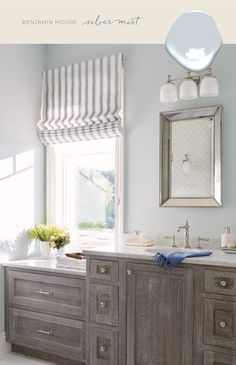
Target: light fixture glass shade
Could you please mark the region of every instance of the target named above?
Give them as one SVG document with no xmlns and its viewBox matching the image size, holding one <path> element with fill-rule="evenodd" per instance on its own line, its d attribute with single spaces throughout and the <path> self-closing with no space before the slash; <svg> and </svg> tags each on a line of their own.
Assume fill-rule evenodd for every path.
<svg viewBox="0 0 236 365">
<path fill-rule="evenodd" d="M 176 85 L 175 84 L 171 82 L 167 82 L 161 87 L 160 94 L 160 101 L 164 103 L 168 103 L 175 102 L 178 100 L 177 91 Z"/>
<path fill-rule="evenodd" d="M 203 78 L 200 83 L 200 96 L 203 97 L 210 97 L 217 96 L 219 93 L 219 87 L 217 79 L 213 76 L 207 76 Z"/>
<path fill-rule="evenodd" d="M 181 83 L 180 88 L 180 93 L 179 95 L 180 99 L 187 100 L 196 99 L 198 94 L 198 91 L 196 83 L 192 80 L 190 79 L 186 79 Z"/>
</svg>

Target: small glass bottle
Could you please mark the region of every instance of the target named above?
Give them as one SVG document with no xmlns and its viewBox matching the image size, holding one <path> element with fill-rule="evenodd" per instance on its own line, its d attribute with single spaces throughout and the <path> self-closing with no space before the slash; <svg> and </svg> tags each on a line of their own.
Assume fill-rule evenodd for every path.
<svg viewBox="0 0 236 365">
<path fill-rule="evenodd" d="M 224 247 L 229 247 L 227 246 L 232 245 L 232 247 L 235 247 L 234 240 L 234 235 L 232 234 L 231 233 L 230 227 L 225 227 L 224 230 L 225 230 L 224 234 L 221 235 L 221 245 L 222 249 Z"/>
</svg>

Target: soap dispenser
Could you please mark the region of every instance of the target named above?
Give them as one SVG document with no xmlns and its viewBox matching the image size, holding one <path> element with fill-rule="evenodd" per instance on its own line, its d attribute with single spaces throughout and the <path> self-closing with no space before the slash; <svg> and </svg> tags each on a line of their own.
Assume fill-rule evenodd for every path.
<svg viewBox="0 0 236 365">
<path fill-rule="evenodd" d="M 221 235 L 221 247 L 228 247 L 230 245 L 234 245 L 234 235 L 232 234 L 231 233 L 230 227 L 225 227 L 224 230 L 225 230 L 224 234 Z"/>
</svg>

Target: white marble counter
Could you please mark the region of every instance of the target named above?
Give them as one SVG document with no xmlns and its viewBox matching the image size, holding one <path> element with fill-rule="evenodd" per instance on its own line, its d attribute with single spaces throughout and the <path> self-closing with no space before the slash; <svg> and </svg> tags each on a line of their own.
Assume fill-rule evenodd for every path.
<svg viewBox="0 0 236 365">
<path fill-rule="evenodd" d="M 38 271 L 47 272 L 60 273 L 64 274 L 73 275 L 85 276 L 86 272 L 83 267 L 80 271 L 80 269 L 73 269 L 67 268 L 57 267 L 57 263 L 56 259 L 30 258 L 29 259 L 21 260 L 10 261 L 3 263 L 2 262 L 2 266 L 9 267 L 13 267 L 23 269 L 35 269 Z"/>
<path fill-rule="evenodd" d="M 160 251 L 158 252 L 174 251 L 167 246 L 152 246 L 148 247 L 134 246 L 123 245 L 117 249 L 113 246 L 100 246 L 102 247 L 84 249 L 83 252 L 94 256 L 107 257 L 122 258 L 143 259 L 152 261 L 155 252 Z M 2 264 L 3 266 L 10 267 L 14 267 L 24 269 L 35 269 L 39 271 L 85 276 L 86 274 L 85 269 L 72 269 L 57 267 L 57 263 L 56 259 L 29 258 L 24 260 L 9 261 Z M 227 254 L 218 249 L 213 249 L 205 247 L 204 249 L 208 249 L 213 252 L 211 256 L 187 258 L 182 262 L 185 264 L 194 264 L 216 266 L 236 268 L 236 254 Z M 177 248 L 176 250 L 181 251 L 182 249 Z"/>
<path fill-rule="evenodd" d="M 95 249 L 85 249 L 82 251 L 86 254 L 89 254 L 95 256 L 113 257 L 118 258 L 118 257 L 127 258 L 138 259 L 153 260 L 153 256 L 157 251 L 162 252 L 171 251 L 173 252 L 174 250 L 168 247 L 160 246 L 151 246 L 149 247 L 133 246 L 124 245 L 118 248 L 112 247 L 99 247 Z M 204 248 L 204 249 L 212 251 L 212 255 L 203 257 L 199 257 L 187 258 L 183 260 L 183 263 L 189 264 L 210 265 L 214 266 L 231 267 L 236 267 L 236 254 L 227 254 L 218 249 Z M 176 251 L 184 251 L 181 249 L 177 248 Z"/>
</svg>

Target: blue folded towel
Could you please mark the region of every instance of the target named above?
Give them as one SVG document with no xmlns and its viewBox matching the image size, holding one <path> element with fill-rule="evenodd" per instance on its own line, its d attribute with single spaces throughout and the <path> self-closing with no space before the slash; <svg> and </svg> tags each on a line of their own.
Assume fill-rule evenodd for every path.
<svg viewBox="0 0 236 365">
<path fill-rule="evenodd" d="M 211 251 L 201 250 L 197 251 L 181 252 L 176 251 L 174 252 L 157 252 L 154 257 L 153 257 L 156 263 L 158 263 L 160 267 L 169 272 L 171 271 L 177 266 L 186 258 L 192 257 L 207 256 L 211 255 L 212 253 Z"/>
</svg>

